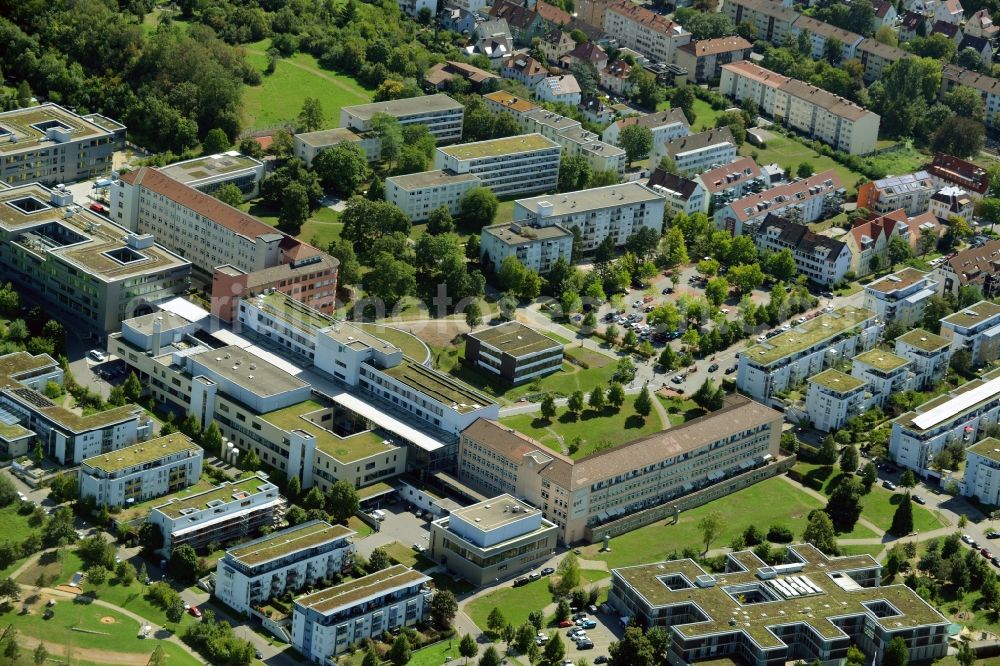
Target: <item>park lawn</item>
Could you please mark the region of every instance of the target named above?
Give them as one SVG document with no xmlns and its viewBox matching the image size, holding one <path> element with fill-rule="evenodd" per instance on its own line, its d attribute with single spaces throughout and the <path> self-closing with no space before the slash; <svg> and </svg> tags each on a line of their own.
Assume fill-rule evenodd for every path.
<svg viewBox="0 0 1000 666">
<path fill-rule="evenodd" d="M 682 512 L 676 525 L 669 524 L 671 519 L 663 520 L 611 539 L 609 552 L 600 552 L 602 543 L 589 545 L 583 548 L 582 558 L 604 560 L 613 568 L 660 561 L 673 552 L 679 553 L 689 547 L 702 550 L 704 546 L 697 522 L 715 510 L 724 517 L 723 529 L 710 548 L 725 547 L 732 539 L 753 524 L 766 532 L 771 525 L 782 525 L 789 528 L 798 537 L 806 526 L 809 512 L 823 506 L 820 501 L 781 478 L 771 478 L 750 487 L 690 510 Z"/>
<path fill-rule="evenodd" d="M 457 660 L 461 658 L 458 650 L 458 639 L 454 639 L 439 642 L 427 647 L 413 652 L 406 666 L 440 666 L 453 660 Z M 480 655 L 485 646 L 481 646 Z M 469 663 L 475 663 L 475 659 L 473 661 Z"/>
<path fill-rule="evenodd" d="M 511 199 L 510 200 L 500 201 L 494 219 L 494 223 L 498 224 L 512 221 L 513 217 L 514 201 L 515 200 Z"/>
<path fill-rule="evenodd" d="M 343 223 L 339 222 L 339 213 L 331 208 L 323 206 L 313 211 L 310 217 L 303 225 L 297 238 L 323 250 L 327 248 L 329 244 L 340 239 Z"/>
<path fill-rule="evenodd" d="M 177 624 L 169 623 L 166 618 L 165 611 L 158 606 L 152 603 L 145 597 L 146 587 L 137 581 L 128 586 L 123 586 L 115 582 L 112 575 L 106 582 L 100 585 L 89 584 L 84 578 L 83 589 L 84 594 L 110 603 L 130 611 L 160 626 L 176 632 L 195 622 L 194 618 L 186 612 L 183 616 L 181 622 Z"/>
<path fill-rule="evenodd" d="M 361 322 L 360 326 L 365 330 L 398 347 L 407 356 L 421 364 L 428 359 L 429 349 L 421 340 L 411 333 L 396 328 Z"/>
<path fill-rule="evenodd" d="M 887 175 L 897 175 L 915 172 L 931 162 L 933 156 L 914 148 L 911 144 L 907 144 L 905 148 L 867 158 L 873 165 L 884 168 Z M 888 142 L 888 145 L 894 145 L 895 142 Z M 879 149 L 887 147 L 879 145 Z"/>
<path fill-rule="evenodd" d="M 54 551 L 42 554 L 34 563 L 23 571 L 17 578 L 17 582 L 26 585 L 36 585 L 40 576 L 44 575 L 51 586 L 61 585 L 69 583 L 74 573 L 83 569 L 83 563 L 77 554 L 69 549 L 65 549 L 61 561 L 56 559 Z"/>
<path fill-rule="evenodd" d="M 695 114 L 695 122 L 691 124 L 691 132 L 696 133 L 714 127 L 717 117 L 725 111 L 713 109 L 709 103 L 701 99 L 696 97 L 692 108 Z M 657 105 L 657 111 L 663 111 L 671 108 L 670 100 L 665 100 Z"/>
<path fill-rule="evenodd" d="M 247 128 L 261 129 L 279 126 L 295 121 L 306 97 L 318 98 L 322 107 L 328 127 L 338 127 L 341 107 L 369 103 L 372 99 L 372 92 L 362 87 L 352 78 L 322 69 L 311 54 L 297 53 L 289 58 L 279 59 L 274 74 L 264 75 L 261 86 L 244 86 L 243 98 L 244 114 Z M 267 63 L 266 50 L 268 45 L 267 40 L 246 46 L 246 60 L 263 73 Z"/>
<path fill-rule="evenodd" d="M 635 412 L 634 406 L 635 396 L 628 396 L 621 409 L 606 408 L 600 412 L 588 408 L 579 415 L 574 415 L 564 408 L 557 408 L 560 412 L 552 421 L 535 414 L 520 414 L 500 419 L 502 423 L 537 440 L 551 449 L 562 452 L 578 437 L 583 441 L 578 450 L 571 456 L 576 460 L 595 453 L 602 445 L 610 442 L 612 446 L 630 441 L 665 429 L 655 409 L 645 419 Z"/>
<path fill-rule="evenodd" d="M 58 644 L 82 648 L 108 650 L 113 645 L 117 652 L 132 653 L 151 653 L 155 646 L 138 638 L 139 623 L 113 610 L 88 603 L 80 596 L 75 600 L 59 599 L 53 608 L 55 616 L 46 621 L 43 617 L 43 608 L 40 604 L 27 614 L 20 614 L 12 609 L 0 615 L 0 623 L 12 625 L 23 634 Z M 103 617 L 114 618 L 114 623 L 101 623 Z"/>
<path fill-rule="evenodd" d="M 873 544 L 871 545 L 842 545 L 838 546 L 841 555 L 855 555 L 868 554 L 877 560 L 885 546 L 878 544 Z"/>
<path fill-rule="evenodd" d="M 809 162 L 817 173 L 830 169 L 834 169 L 840 177 L 842 184 L 847 190 L 849 195 L 856 191 L 855 183 L 862 175 L 841 165 L 830 158 L 819 154 L 802 144 L 788 137 L 769 131 L 770 138 L 766 143 L 766 148 L 755 146 L 749 142 L 745 142 L 739 151 L 742 156 L 757 154 L 756 162 L 761 165 L 772 163 L 777 163 L 780 167 L 796 169 L 802 162 Z"/>
<path fill-rule="evenodd" d="M 436 563 L 421 554 L 416 553 L 413 548 L 397 541 L 382 547 L 387 553 L 390 559 L 398 563 L 420 571 L 436 566 Z"/>
<path fill-rule="evenodd" d="M 29 525 L 29 515 L 22 515 L 18 513 L 18 506 L 20 502 L 16 501 L 0 510 L 0 539 L 17 543 L 24 541 L 27 537 L 37 530 Z"/>
<path fill-rule="evenodd" d="M 527 621 L 530 612 L 543 609 L 552 602 L 552 595 L 548 587 L 549 577 L 544 577 L 517 588 L 509 587 L 501 588 L 475 599 L 465 607 L 466 613 L 481 630 L 487 631 L 487 618 L 494 607 L 500 608 L 506 620 L 516 628 Z"/>
</svg>

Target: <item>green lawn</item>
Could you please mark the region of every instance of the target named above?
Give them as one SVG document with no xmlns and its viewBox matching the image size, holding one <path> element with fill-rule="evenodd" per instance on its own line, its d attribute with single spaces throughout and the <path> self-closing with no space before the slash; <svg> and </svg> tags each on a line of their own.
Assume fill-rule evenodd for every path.
<svg viewBox="0 0 1000 666">
<path fill-rule="evenodd" d="M 29 516 L 25 515 L 19 515 L 18 510 L 19 502 L 15 501 L 14 503 L 6 507 L 0 508 L 0 540 L 10 541 L 16 543 L 20 543 L 36 530 L 30 526 L 28 520 Z"/>
<path fill-rule="evenodd" d="M 401 349 L 404 355 L 408 356 L 421 364 L 427 359 L 428 350 L 419 338 L 408 332 L 395 328 L 367 323 L 361 323 L 360 326 L 365 330 L 395 345 Z"/>
<path fill-rule="evenodd" d="M 455 664 L 462 663 L 457 661 L 460 657 L 458 650 L 458 639 L 446 640 L 413 652 L 411 658 L 407 663 L 407 666 L 439 666 L 452 660 L 456 660 Z"/>
<path fill-rule="evenodd" d="M 518 588 L 506 587 L 482 596 L 469 603 L 466 607 L 466 612 L 479 628 L 485 631 L 487 627 L 487 618 L 494 607 L 500 608 L 508 622 L 517 627 L 526 622 L 531 611 L 544 609 L 552 600 L 552 596 L 548 588 L 549 578 L 543 577 Z"/>
<path fill-rule="evenodd" d="M 766 142 L 766 148 L 761 148 L 753 145 L 748 141 L 743 144 L 739 151 L 741 155 L 748 155 L 757 154 L 756 162 L 761 165 L 772 163 L 776 163 L 783 168 L 796 168 L 803 162 L 807 162 L 813 166 L 815 172 L 821 172 L 833 168 L 839 175 L 843 185 L 851 195 L 856 191 L 855 183 L 862 175 L 843 166 L 828 157 L 822 156 L 804 145 L 792 139 L 774 132 L 767 132 L 772 138 Z"/>
<path fill-rule="evenodd" d="M 843 545 L 838 547 L 842 555 L 851 555 L 868 554 L 877 559 L 884 547 L 881 545 Z"/>
<path fill-rule="evenodd" d="M 724 111 L 713 109 L 709 103 L 701 99 L 696 97 L 694 101 L 693 108 L 695 115 L 695 122 L 691 124 L 692 132 L 696 133 L 714 127 L 717 117 Z M 670 101 L 663 101 L 657 107 L 657 112 L 671 108 Z"/>
<path fill-rule="evenodd" d="M 512 221 L 513 217 L 514 199 L 499 202 L 499 204 L 494 219 L 494 223 L 498 224 Z"/>
<path fill-rule="evenodd" d="M 99 599 L 128 610 L 172 631 L 182 630 L 186 626 L 193 623 L 195 619 L 188 614 L 184 614 L 180 623 L 176 625 L 168 622 L 164 611 L 145 598 L 146 587 L 137 581 L 126 587 L 116 583 L 112 575 L 108 581 L 99 586 L 88 584 L 84 578 L 83 592 Z"/>
<path fill-rule="evenodd" d="M 633 405 L 635 398 L 630 395 L 620 410 L 607 408 L 599 412 L 588 408 L 578 416 L 563 408 L 558 408 L 557 416 L 550 421 L 537 414 L 521 414 L 500 419 L 502 423 L 532 437 L 552 449 L 563 452 L 578 436 L 584 441 L 572 457 L 578 459 L 594 453 L 601 448 L 628 442 L 665 429 L 655 410 L 644 418 L 636 413 Z"/>
<path fill-rule="evenodd" d="M 57 560 L 54 553 L 44 553 L 29 567 L 24 570 L 17 578 L 17 582 L 27 585 L 35 585 L 40 576 L 44 575 L 51 585 L 60 585 L 68 583 L 75 572 L 82 570 L 83 566 L 81 559 L 69 547 L 63 550 L 63 560 Z"/>
<path fill-rule="evenodd" d="M 888 175 L 898 175 L 915 172 L 932 161 L 932 155 L 920 151 L 908 144 L 905 149 L 883 154 L 868 159 L 872 164 L 884 168 Z"/>
<path fill-rule="evenodd" d="M 436 566 L 435 562 L 420 554 L 416 553 L 413 548 L 397 541 L 395 541 L 383 547 L 390 558 L 397 563 L 419 570 L 424 570 Z"/>
<path fill-rule="evenodd" d="M 339 213 L 327 207 L 320 207 L 313 211 L 309 219 L 304 223 L 297 238 L 325 250 L 330 243 L 339 239 L 343 225 L 339 220 Z M 267 224 L 276 227 L 278 223 L 278 211 L 262 203 L 258 199 L 240 204 L 239 208 Z"/>
<path fill-rule="evenodd" d="M 688 547 L 703 549 L 703 543 L 697 524 L 702 517 L 713 511 L 719 511 L 725 518 L 725 527 L 717 539 L 711 544 L 712 548 L 723 547 L 750 525 L 755 525 L 765 532 L 772 525 L 785 525 L 798 537 L 806 525 L 809 511 L 823 506 L 821 502 L 780 478 L 771 478 L 748 488 L 696 508 L 681 513 L 678 524 L 674 525 L 661 521 L 611 539 L 611 552 L 600 552 L 601 543 L 583 547 L 583 559 L 603 559 L 613 568 L 652 562 L 663 559 L 672 552 L 679 552 Z"/>
<path fill-rule="evenodd" d="M 291 57 L 279 60 L 275 72 L 269 76 L 264 75 L 262 84 L 258 86 L 245 86 L 243 96 L 244 113 L 247 128 L 269 128 L 292 122 L 296 119 L 306 97 L 315 97 L 319 99 L 329 127 L 339 127 L 340 108 L 346 106 L 367 103 L 372 100 L 372 93 L 366 90 L 351 78 L 320 68 L 315 58 L 309 54 L 297 53 Z M 245 46 L 248 62 L 263 73 L 267 62 L 265 52 L 270 42 L 266 41 Z"/>
</svg>

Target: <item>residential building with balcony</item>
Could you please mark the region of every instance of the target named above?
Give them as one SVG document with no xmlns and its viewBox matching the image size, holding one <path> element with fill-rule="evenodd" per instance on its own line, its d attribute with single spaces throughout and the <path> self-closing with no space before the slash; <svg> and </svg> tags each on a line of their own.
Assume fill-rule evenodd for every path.
<svg viewBox="0 0 1000 666">
<path fill-rule="evenodd" d="M 753 238 L 759 251 L 776 253 L 786 249 L 791 251 L 798 272 L 817 284 L 831 286 L 842 281 L 850 267 L 851 259 L 850 251 L 845 243 L 823 235 L 812 232 L 807 225 L 796 223 L 769 213 Z"/>
<path fill-rule="evenodd" d="M 696 41 L 680 46 L 675 53 L 675 64 L 687 69 L 689 80 L 698 84 L 710 82 L 720 79 L 722 65 L 730 63 L 749 59 L 752 47 L 751 43 L 739 36 L 730 36 Z"/>
<path fill-rule="evenodd" d="M 460 141 L 462 137 L 462 130 L 464 118 L 464 106 L 444 93 L 425 96 L 343 107 L 340 112 L 340 126 L 362 133 L 370 132 L 372 128 L 371 119 L 378 114 L 387 114 L 397 119 L 400 125 L 421 124 L 426 126 L 439 145 Z"/>
<path fill-rule="evenodd" d="M 447 169 L 458 174 L 472 174 L 480 178 L 483 186 L 488 188 L 499 197 L 553 190 L 557 188 L 561 149 L 559 144 L 539 134 L 530 134 L 438 148 L 434 160 L 434 169 Z"/>
<path fill-rule="evenodd" d="M 385 180 L 385 200 L 397 206 L 414 222 L 422 222 L 427 220 L 431 212 L 442 206 L 448 209 L 451 215 L 459 215 L 462 197 L 470 190 L 481 185 L 481 179 L 470 173 L 458 174 L 442 170 L 436 170 L 409 174 L 392 176 Z"/>
<path fill-rule="evenodd" d="M 857 647 L 865 654 L 865 663 L 880 666 L 891 642 L 897 638 L 905 641 L 911 663 L 929 662 L 947 653 L 949 620 L 904 584 L 881 586 L 881 565 L 869 555 L 830 557 L 808 543 L 789 546 L 784 563 L 771 566 L 749 550 L 727 554 L 722 572 L 711 574 L 694 561 L 687 559 L 613 569 L 608 601 L 617 615 L 632 618 L 646 628 L 667 627 L 670 634 L 669 663 L 695 663 L 709 659 L 762 665 L 802 661 L 830 664 L 843 662 L 849 648 Z"/>
<path fill-rule="evenodd" d="M 983 99 L 985 110 L 984 124 L 988 127 L 995 127 L 997 115 L 1000 111 L 1000 82 L 997 78 L 976 72 L 954 64 L 945 63 L 942 68 L 941 94 L 947 93 L 958 86 L 968 86 L 978 91 Z"/>
<path fill-rule="evenodd" d="M 882 349 L 874 349 L 855 356 L 852 360 L 852 376 L 866 381 L 872 399 L 869 406 L 876 405 L 883 408 L 887 406 L 890 396 L 894 394 L 917 389 L 916 376 L 910 367 L 908 359 Z"/>
<path fill-rule="evenodd" d="M 937 396 L 893 420 L 889 444 L 889 454 L 897 464 L 910 469 L 924 476 L 940 479 L 945 473 L 933 468 L 934 457 L 948 444 L 957 443 L 966 448 L 997 425 L 1000 417 L 1000 370 L 994 370 L 954 389 L 949 393 Z"/>
<path fill-rule="evenodd" d="M 697 179 L 690 179 L 681 177 L 658 168 L 656 168 L 645 185 L 665 198 L 665 208 L 671 212 L 671 218 L 681 213 L 688 215 L 696 213 L 707 213 L 709 206 L 709 200 L 705 189 Z"/>
<path fill-rule="evenodd" d="M 651 163 L 658 164 L 663 156 L 669 157 L 675 164 L 680 175 L 694 176 L 716 167 L 729 164 L 737 158 L 737 145 L 728 126 L 681 137 L 670 141 L 660 146 L 654 146 Z"/>
<path fill-rule="evenodd" d="M 109 175 L 113 167 L 113 153 L 125 149 L 126 129 L 124 125 L 98 114 L 82 116 L 52 103 L 45 103 L 40 105 L 7 111 L 0 114 L 0 181 L 13 185 L 18 185 L 35 182 L 45 185 L 68 183 Z"/>
<path fill-rule="evenodd" d="M 487 109 L 494 114 L 506 113 L 512 115 L 524 131 L 528 131 L 528 122 L 527 115 L 532 112 L 541 108 L 537 103 L 502 90 L 489 93 L 482 96 Z"/>
<path fill-rule="evenodd" d="M 414 625 L 423 620 L 429 610 L 432 593 L 426 584 L 432 580 L 429 576 L 398 564 L 387 569 L 297 598 L 294 602 L 292 622 L 292 644 L 310 663 L 327 664 L 329 659 L 351 651 L 355 645 L 365 639 L 380 637 L 383 633 Z"/>
<path fill-rule="evenodd" d="M 978 367 L 996 360 L 1000 355 L 1000 305 L 983 300 L 942 319 L 940 332 L 941 336 L 949 340 L 953 353 L 964 349 L 970 353 L 973 366 Z"/>
<path fill-rule="evenodd" d="M 1000 503 L 1000 440 L 993 437 L 988 437 L 966 449 L 965 467 L 963 481 L 963 494 L 974 498 L 986 505 L 995 506 Z"/>
<path fill-rule="evenodd" d="M 881 79 L 890 65 L 913 54 L 899 47 L 885 44 L 874 39 L 865 38 L 857 47 L 856 55 L 862 64 L 864 82 L 869 83 Z"/>
<path fill-rule="evenodd" d="M 21 291 L 22 299 L 41 304 L 60 313 L 62 322 L 82 333 L 104 334 L 118 329 L 121 321 L 185 292 L 189 286 L 192 267 L 190 262 L 157 242 L 152 235 L 135 233 L 82 206 L 73 204 L 73 194 L 66 187 L 49 189 L 35 183 L 5 188 L 0 183 L 0 263 L 5 279 L 14 282 Z"/>
<path fill-rule="evenodd" d="M 722 409 L 661 432 L 625 442 L 575 460 L 493 420 L 479 419 L 461 433 L 458 458 L 459 480 L 487 496 L 508 494 L 527 502 L 558 527 L 562 543 L 601 541 L 605 534 L 617 535 L 646 525 L 667 516 L 672 507 L 693 493 L 715 499 L 774 475 L 783 415 L 741 395 L 728 396 Z"/>
<path fill-rule="evenodd" d="M 731 202 L 747 195 L 761 192 L 771 187 L 771 182 L 754 161 L 752 157 L 739 157 L 731 163 L 708 170 L 693 178 L 703 186 L 706 193 L 709 206 L 704 212 L 712 210 L 717 210 Z"/>
<path fill-rule="evenodd" d="M 808 16 L 802 15 L 793 22 L 791 33 L 797 39 L 800 34 L 806 33 L 812 48 L 811 57 L 817 60 L 825 59 L 825 51 L 827 42 L 833 40 L 841 45 L 841 60 L 845 61 L 855 58 L 857 48 L 863 40 L 863 36 Z"/>
<path fill-rule="evenodd" d="M 832 368 L 830 368 L 809 378 L 806 396 L 806 410 L 813 427 L 823 432 L 835 431 L 843 428 L 849 419 L 864 412 L 869 404 L 870 393 L 865 380 L 842 372 Z"/>
<path fill-rule="evenodd" d="M 331 525 L 324 521 L 314 520 L 286 528 L 229 549 L 217 562 L 214 595 L 239 614 L 244 614 L 273 597 L 277 597 L 341 577 L 353 568 L 355 548 L 352 538 L 357 532 L 340 525 Z"/>
<path fill-rule="evenodd" d="M 562 365 L 564 345 L 518 322 L 512 321 L 467 334 L 464 361 L 469 366 L 492 375 L 512 384 L 519 384 L 560 370 Z"/>
<path fill-rule="evenodd" d="M 716 209 L 714 216 L 716 228 L 727 231 L 734 235 L 755 234 L 758 227 L 770 215 L 779 216 L 795 223 L 806 224 L 837 213 L 846 197 L 846 189 L 842 186 L 839 175 L 833 169 L 802 179 L 765 189 L 757 193 L 747 194 Z"/>
<path fill-rule="evenodd" d="M 922 320 L 926 306 L 932 296 L 937 293 L 937 283 L 929 273 L 910 267 L 901 270 L 873 281 L 865 287 L 863 307 L 876 313 L 881 320 L 887 323 L 898 322 L 906 328 L 914 326 Z"/>
<path fill-rule="evenodd" d="M 768 405 L 777 394 L 795 386 L 825 369 L 875 347 L 883 326 L 872 311 L 846 306 L 830 312 L 821 314 L 808 321 L 737 353 L 739 360 L 736 383 L 739 391 Z"/>
<path fill-rule="evenodd" d="M 177 492 L 197 482 L 201 476 L 204 450 L 184 434 L 176 432 L 105 453 L 83 460 L 78 471 L 78 478 L 80 497 L 91 497 L 97 506 L 122 507 Z"/>
<path fill-rule="evenodd" d="M 212 194 L 223 185 L 230 184 L 239 188 L 245 201 L 257 197 L 259 193 L 259 186 L 264 177 L 265 168 L 263 163 L 251 157 L 245 156 L 234 150 L 219 154 L 202 156 L 170 164 L 159 169 L 161 173 L 201 192 Z"/>
<path fill-rule="evenodd" d="M 536 132 L 562 146 L 562 158 L 581 156 L 585 158 L 593 171 L 611 171 L 623 176 L 626 165 L 626 154 L 624 150 L 601 140 L 598 135 L 583 128 L 580 122 L 542 108 L 526 113 L 523 117 L 527 132 Z"/>
<path fill-rule="evenodd" d="M 902 208 L 908 216 L 916 216 L 929 210 L 931 198 L 938 189 L 927 171 L 922 171 L 866 182 L 858 187 L 858 205 L 880 215 L 884 215 Z"/>
<path fill-rule="evenodd" d="M 564 193 L 515 200 L 513 218 L 544 227 L 556 225 L 568 230 L 578 226 L 582 235 L 580 249 L 584 252 L 594 251 L 608 236 L 613 239 L 615 246 L 622 247 L 630 236 L 644 227 L 652 229 L 658 233 L 662 230 L 665 197 L 654 190 L 634 182 Z"/>
<path fill-rule="evenodd" d="M 670 141 L 691 134 L 690 127 L 682 110 L 675 108 L 648 114 L 628 116 L 610 124 L 602 133 L 602 139 L 606 142 L 618 146 L 621 131 L 632 125 L 636 125 L 650 129 L 653 135 L 653 147 L 660 146 Z"/>
<path fill-rule="evenodd" d="M 736 26 L 746 23 L 754 26 L 757 39 L 761 39 L 774 44 L 780 44 L 793 37 L 792 26 L 801 15 L 783 3 L 770 0 L 724 0 L 722 7 L 722 13 L 727 15 Z"/>
<path fill-rule="evenodd" d="M 679 47 L 690 42 L 691 34 L 680 25 L 664 16 L 631 2 L 619 1 L 608 5 L 605 12 L 603 30 L 610 35 L 614 35 L 619 45 L 633 49 L 649 58 L 651 62 L 669 64 L 674 62 L 675 53 Z"/>
<path fill-rule="evenodd" d="M 522 221 L 487 226 L 482 229 L 480 237 L 480 250 L 482 259 L 498 270 L 508 256 L 514 256 L 527 268 L 542 274 L 548 273 L 557 260 L 562 259 L 568 262 L 572 262 L 573 233 L 560 225 L 543 226 L 537 223 Z"/>
<path fill-rule="evenodd" d="M 178 545 L 187 544 L 196 549 L 202 548 L 211 543 L 224 544 L 235 540 L 244 541 L 247 537 L 257 534 L 262 527 L 274 528 L 281 518 L 285 501 L 280 495 L 277 486 L 269 482 L 266 474 L 259 471 L 256 475 L 237 481 L 223 483 L 214 489 L 182 498 L 175 498 L 150 510 L 148 521 L 161 531 L 164 542 L 161 552 L 167 557 Z"/>
<path fill-rule="evenodd" d="M 952 349 L 948 339 L 920 328 L 916 328 L 907 332 L 895 339 L 895 353 L 909 361 L 911 369 L 915 376 L 915 389 L 923 390 L 936 385 L 944 379 L 948 371 Z"/>
<path fill-rule="evenodd" d="M 556 550 L 559 528 L 553 523 L 543 517 L 542 512 L 509 494 L 503 494 L 455 511 L 431 523 L 429 545 L 430 557 L 454 573 L 478 587 L 493 584 L 498 581 L 530 570 L 549 559 Z"/>
<path fill-rule="evenodd" d="M 977 286 L 988 299 L 1000 294 L 1000 240 L 990 240 L 981 246 L 968 248 L 957 253 L 938 265 L 932 273 L 937 282 L 940 295 L 950 294 L 957 297 L 959 289 L 964 286 Z"/>
</svg>

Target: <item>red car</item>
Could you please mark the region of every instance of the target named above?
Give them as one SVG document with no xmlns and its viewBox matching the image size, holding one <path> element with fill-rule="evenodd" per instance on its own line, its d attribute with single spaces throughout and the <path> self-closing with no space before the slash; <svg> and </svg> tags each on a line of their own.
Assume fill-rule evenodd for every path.
<svg viewBox="0 0 1000 666">
<path fill-rule="evenodd" d="M 574 622 L 570 620 L 567 619 L 560 622 L 558 625 L 561 628 L 573 627 L 574 626 Z"/>
<path fill-rule="evenodd" d="M 100 214 L 106 214 L 107 210 L 102 204 L 94 203 L 89 206 L 89 209 L 93 211 Z"/>
<path fill-rule="evenodd" d="M 992 559 L 992 555 L 990 551 L 985 548 L 982 548 L 980 552 L 981 552 L 982 556 L 988 559 Z"/>
<path fill-rule="evenodd" d="M 199 610 L 197 606 L 191 606 L 188 612 L 193 616 L 197 618 L 201 618 L 202 614 L 200 610 Z"/>
</svg>

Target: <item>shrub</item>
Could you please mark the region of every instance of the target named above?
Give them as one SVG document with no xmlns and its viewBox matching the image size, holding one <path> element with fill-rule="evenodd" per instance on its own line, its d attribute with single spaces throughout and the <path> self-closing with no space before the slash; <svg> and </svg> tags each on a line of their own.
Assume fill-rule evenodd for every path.
<svg viewBox="0 0 1000 666">
<path fill-rule="evenodd" d="M 789 543 L 793 540 L 794 536 L 792 532 L 788 527 L 781 525 L 774 525 L 769 528 L 767 535 L 768 540 L 775 543 Z"/>
</svg>

